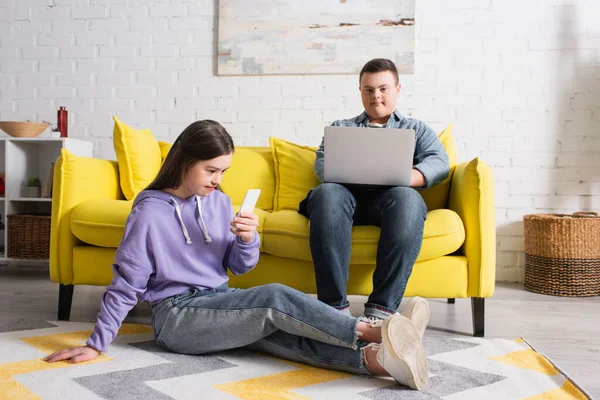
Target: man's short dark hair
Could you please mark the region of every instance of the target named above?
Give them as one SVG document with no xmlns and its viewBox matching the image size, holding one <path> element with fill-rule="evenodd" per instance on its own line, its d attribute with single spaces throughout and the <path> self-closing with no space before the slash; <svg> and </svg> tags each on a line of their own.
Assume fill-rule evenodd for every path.
<svg viewBox="0 0 600 400">
<path fill-rule="evenodd" d="M 359 86 L 364 73 L 375 73 L 387 71 L 390 71 L 393 75 L 395 79 L 395 83 L 398 84 L 399 80 L 398 71 L 395 65 L 391 60 L 382 58 L 376 58 L 378 59 L 373 59 L 366 63 L 361 70 L 359 77 Z"/>
</svg>

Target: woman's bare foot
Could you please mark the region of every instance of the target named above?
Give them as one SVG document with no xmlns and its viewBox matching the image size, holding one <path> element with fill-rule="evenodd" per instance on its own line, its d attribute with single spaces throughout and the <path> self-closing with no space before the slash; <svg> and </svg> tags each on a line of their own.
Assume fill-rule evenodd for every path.
<svg viewBox="0 0 600 400">
<path fill-rule="evenodd" d="M 360 340 L 365 342 L 374 343 L 381 343 L 382 338 L 381 331 L 381 326 L 373 327 L 368 323 L 359 321 L 357 325 L 357 331 L 361 332 Z"/>
</svg>

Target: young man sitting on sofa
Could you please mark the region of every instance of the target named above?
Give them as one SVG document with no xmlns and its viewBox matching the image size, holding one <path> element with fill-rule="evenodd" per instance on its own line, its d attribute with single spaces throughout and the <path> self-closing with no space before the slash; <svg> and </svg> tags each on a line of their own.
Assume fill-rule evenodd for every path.
<svg viewBox="0 0 600 400">
<path fill-rule="evenodd" d="M 385 59 L 373 59 L 363 66 L 359 76 L 359 88 L 365 111 L 357 117 L 334 121 L 333 126 L 390 128 L 411 129 L 415 131 L 415 149 L 410 187 L 368 187 L 324 182 L 324 139 L 317 151 L 314 169 L 316 175 L 321 184 L 314 189 L 302 203 L 299 211 L 310 219 L 310 246 L 315 270 L 318 298 L 325 303 L 343 312 L 350 313 L 346 292 L 351 251 L 352 225 L 374 225 L 381 228 L 373 280 L 373 289 L 365 306 L 365 316 L 374 319 L 383 319 L 397 310 L 402 300 L 407 283 L 422 245 L 424 224 L 427 212 L 427 208 L 421 196 L 414 188 L 428 188 L 444 180 L 449 175 L 449 160 L 443 145 L 434 131 L 421 121 L 404 117 L 396 111 L 396 99 L 401 89 L 397 69 L 392 61 Z"/>
</svg>

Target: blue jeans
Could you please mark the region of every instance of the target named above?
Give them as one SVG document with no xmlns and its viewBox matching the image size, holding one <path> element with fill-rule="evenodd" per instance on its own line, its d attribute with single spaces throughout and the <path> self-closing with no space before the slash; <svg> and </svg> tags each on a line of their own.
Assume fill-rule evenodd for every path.
<svg viewBox="0 0 600 400">
<path fill-rule="evenodd" d="M 352 225 L 374 225 L 381 228 L 377 251 L 376 266 L 373 276 L 373 290 L 365 306 L 365 315 L 383 318 L 395 312 L 400 304 L 414 264 L 421 249 L 424 224 L 427 212 L 427 208 L 421 196 L 416 190 L 406 187 L 377 188 L 360 186 L 345 186 L 333 183 L 324 183 L 314 189 L 308 199 L 307 210 L 310 221 L 310 246 L 314 264 L 318 296 L 321 301 L 340 310 L 348 309 L 349 305 L 346 295 L 352 240 Z"/>
<path fill-rule="evenodd" d="M 203 354 L 239 348 L 265 352 L 278 357 L 319 367 L 344 371 L 362 375 L 371 375 L 364 363 L 362 349 L 367 344 L 358 340 L 357 325 L 359 320 L 341 313 L 306 294 L 280 284 L 270 284 L 243 290 L 230 288 L 225 284 L 215 289 L 193 290 L 166 299 L 152 307 L 152 325 L 157 344 L 173 352 L 187 354 Z"/>
</svg>

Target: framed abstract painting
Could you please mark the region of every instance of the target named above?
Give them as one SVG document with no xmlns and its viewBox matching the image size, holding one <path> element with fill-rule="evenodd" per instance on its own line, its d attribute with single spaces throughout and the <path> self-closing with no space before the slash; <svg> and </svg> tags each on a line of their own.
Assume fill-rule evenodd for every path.
<svg viewBox="0 0 600 400">
<path fill-rule="evenodd" d="M 218 75 L 328 74 L 350 74 L 359 72 L 362 65 L 372 58 L 388 58 L 395 62 L 400 74 L 414 74 L 415 30 L 415 0 L 252 0 L 220 0 L 218 23 Z"/>
</svg>

